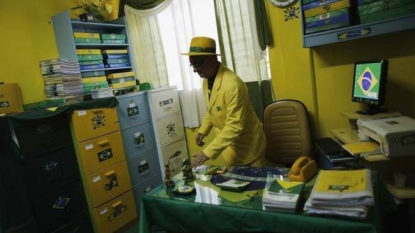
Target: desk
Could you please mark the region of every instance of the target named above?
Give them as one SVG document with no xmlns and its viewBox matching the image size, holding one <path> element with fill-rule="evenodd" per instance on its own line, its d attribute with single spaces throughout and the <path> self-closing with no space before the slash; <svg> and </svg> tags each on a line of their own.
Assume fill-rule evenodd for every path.
<svg viewBox="0 0 415 233">
<path fill-rule="evenodd" d="M 168 189 L 163 185 L 157 187 L 142 197 L 139 225 L 139 232 L 144 233 L 161 230 L 189 232 L 289 232 L 313 233 L 316 232 L 322 233 L 326 232 L 347 233 L 364 233 L 377 232 L 376 227 L 372 220 L 364 221 L 355 221 L 346 219 L 334 218 L 328 218 L 320 216 L 311 216 L 301 213 L 296 214 L 262 211 L 262 197 L 260 196 L 253 199 L 247 198 L 247 194 L 252 195 L 252 191 L 238 193 L 220 190 L 208 181 L 195 181 L 202 186 L 211 188 L 219 193 L 219 204 L 195 203 L 196 195 L 184 196 L 178 196 L 172 193 L 172 190 Z M 176 185 L 183 185 L 180 174 L 174 178 Z M 312 188 L 306 185 L 306 197 Z M 229 199 L 239 199 L 239 201 L 230 201 Z"/>
</svg>

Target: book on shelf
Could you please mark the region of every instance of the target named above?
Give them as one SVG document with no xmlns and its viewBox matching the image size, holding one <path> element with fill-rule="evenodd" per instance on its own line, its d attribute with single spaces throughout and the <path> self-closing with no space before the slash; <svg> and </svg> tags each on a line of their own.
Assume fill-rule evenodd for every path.
<svg viewBox="0 0 415 233">
<path fill-rule="evenodd" d="M 298 204 L 302 196 L 303 190 L 305 185 L 304 182 L 292 181 L 287 181 L 279 179 L 274 179 L 269 188 L 270 189 L 264 190 L 263 199 L 262 197 L 263 208 L 266 210 L 285 212 L 295 212 Z"/>
<path fill-rule="evenodd" d="M 366 169 L 361 169 L 359 170 L 321 170 L 314 185 L 310 196 L 305 204 L 304 210 L 310 214 L 319 214 L 345 216 L 359 218 L 366 218 L 368 207 L 374 205 L 374 198 L 370 170 Z"/>
</svg>

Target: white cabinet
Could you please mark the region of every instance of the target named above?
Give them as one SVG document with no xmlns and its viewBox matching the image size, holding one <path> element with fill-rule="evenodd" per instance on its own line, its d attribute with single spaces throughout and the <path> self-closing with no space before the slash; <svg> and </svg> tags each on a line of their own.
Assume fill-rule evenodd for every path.
<svg viewBox="0 0 415 233">
<path fill-rule="evenodd" d="M 182 163 L 184 159 L 189 158 L 185 132 L 183 124 L 183 120 L 180 103 L 178 92 L 176 87 L 172 86 L 168 87 L 159 88 L 148 91 L 151 113 L 152 111 L 152 120 L 155 131 L 155 134 L 160 165 L 163 177 L 165 176 L 165 166 L 168 165 L 173 176 L 181 172 Z"/>
</svg>

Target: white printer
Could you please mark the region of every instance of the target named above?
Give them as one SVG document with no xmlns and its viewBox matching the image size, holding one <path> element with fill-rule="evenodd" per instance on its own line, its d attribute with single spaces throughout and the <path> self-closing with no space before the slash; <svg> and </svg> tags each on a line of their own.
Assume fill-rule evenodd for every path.
<svg viewBox="0 0 415 233">
<path fill-rule="evenodd" d="M 358 123 L 360 132 L 368 137 L 373 140 L 377 141 L 380 145 L 381 152 L 387 156 L 391 157 L 408 156 L 415 156 L 415 120 L 409 117 L 403 116 L 399 116 L 395 117 L 391 117 L 379 119 L 365 120 Z"/>
</svg>

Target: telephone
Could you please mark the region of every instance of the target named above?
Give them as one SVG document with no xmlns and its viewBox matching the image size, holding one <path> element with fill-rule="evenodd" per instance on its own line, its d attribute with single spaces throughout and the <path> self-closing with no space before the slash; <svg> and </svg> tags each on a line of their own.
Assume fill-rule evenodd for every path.
<svg viewBox="0 0 415 233">
<path fill-rule="evenodd" d="M 316 162 L 309 157 L 307 156 L 300 156 L 294 163 L 291 168 L 290 172 L 288 173 L 288 177 L 290 181 L 298 181 L 305 182 L 312 178 L 317 171 L 317 167 Z"/>
</svg>

